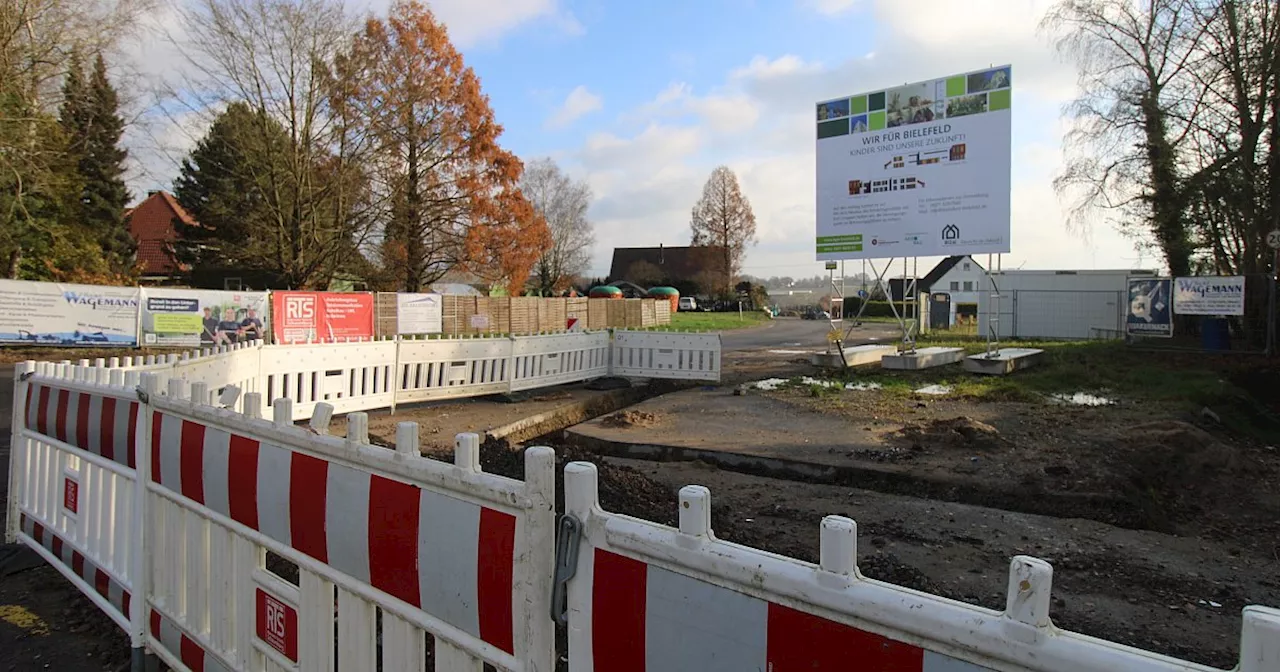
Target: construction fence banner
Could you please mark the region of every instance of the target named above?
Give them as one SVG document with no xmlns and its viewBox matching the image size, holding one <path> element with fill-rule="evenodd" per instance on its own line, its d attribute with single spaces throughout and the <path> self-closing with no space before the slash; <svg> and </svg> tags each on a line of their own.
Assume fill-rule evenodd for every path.
<svg viewBox="0 0 1280 672">
<path fill-rule="evenodd" d="M 143 290 L 140 328 L 142 344 L 146 346 L 192 347 L 226 345 L 244 341 L 261 340 L 270 332 L 269 317 L 269 294 L 265 292 L 242 292 L 188 289 L 148 288 Z"/>
<path fill-rule="evenodd" d="M 370 293 L 340 293 L 297 291 L 282 291 L 272 293 L 273 334 L 277 343 L 331 342 L 345 340 L 373 339 L 374 335 L 374 295 Z"/>
<path fill-rule="evenodd" d="M 1184 315 L 1228 316 L 1241 316 L 1245 314 L 1245 276 L 1204 276 L 1202 277 L 1179 277 L 1174 280 L 1173 308 L 1175 314 Z"/>
<path fill-rule="evenodd" d="M 431 293 L 399 293 L 397 297 L 397 332 L 402 335 L 423 334 L 436 334 L 443 332 L 443 298 L 441 294 Z"/>
<path fill-rule="evenodd" d="M 137 342 L 140 289 L 12 280 L 0 280 L 0 343 L 13 344 L 60 346 L 135 346 Z"/>
<path fill-rule="evenodd" d="M 1128 278 L 1128 305 L 1125 323 L 1126 335 L 1142 337 L 1173 337 L 1172 280 L 1168 278 Z"/>
</svg>

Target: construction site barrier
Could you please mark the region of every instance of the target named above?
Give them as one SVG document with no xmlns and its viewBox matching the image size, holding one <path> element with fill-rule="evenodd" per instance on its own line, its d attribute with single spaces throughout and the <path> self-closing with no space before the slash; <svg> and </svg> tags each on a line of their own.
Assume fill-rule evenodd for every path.
<svg viewBox="0 0 1280 672">
<path fill-rule="evenodd" d="M 1036 557 L 1012 558 L 1005 610 L 995 611 L 865 578 L 857 570 L 857 523 L 831 515 L 820 525 L 821 561 L 817 565 L 718 540 L 711 529 L 710 491 L 688 485 L 680 491 L 678 529 L 602 510 L 595 466 L 578 461 L 565 467 L 565 514 L 556 526 L 554 452 L 544 447 L 524 451 L 524 482 L 482 472 L 477 435 L 459 434 L 452 464 L 421 457 L 416 423 L 398 423 L 394 448 L 369 444 L 367 415 L 350 409 L 392 403 L 400 392 L 511 390 L 512 381 L 543 384 L 623 370 L 678 377 L 719 368 L 719 353 L 701 336 L 680 343 L 624 334 L 583 334 L 525 340 L 473 339 L 434 348 L 431 341 L 382 341 L 324 346 L 242 346 L 163 359 L 17 365 L 6 535 L 33 548 L 129 634 L 139 670 L 148 651 L 176 670 L 424 670 L 429 650 L 436 670 L 550 672 L 557 661 L 555 624 L 568 628 L 567 663 L 573 672 L 649 670 L 905 670 L 925 672 L 1083 672 L 1088 671 L 1209 672 L 1209 667 L 1059 629 L 1050 620 L 1052 567 Z M 1280 671 L 1280 609 L 1245 607 L 1238 672 Z M 328 435 L 333 415 L 348 401 L 345 439 Z M 267 406 L 261 392 L 243 393 L 232 379 L 281 393 Z M 702 353 L 699 360 L 677 354 L 674 365 L 661 350 Z"/>
</svg>

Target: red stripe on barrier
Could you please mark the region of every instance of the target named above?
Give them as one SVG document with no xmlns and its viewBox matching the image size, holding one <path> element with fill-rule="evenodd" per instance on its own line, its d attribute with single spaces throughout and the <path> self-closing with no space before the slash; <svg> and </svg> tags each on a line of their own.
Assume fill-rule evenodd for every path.
<svg viewBox="0 0 1280 672">
<path fill-rule="evenodd" d="M 80 393 L 78 399 L 76 425 L 76 446 L 84 450 L 89 450 L 89 429 L 90 395 L 86 393 Z"/>
<path fill-rule="evenodd" d="M 617 672 L 646 672 L 646 606 L 647 564 L 596 548 L 594 560 L 594 575 L 592 579 L 592 622 L 593 664 L 596 669 L 607 669 Z"/>
<path fill-rule="evenodd" d="M 131 594 L 127 591 L 122 591 L 121 612 L 124 616 L 131 618 L 130 608 L 131 604 Z"/>
<path fill-rule="evenodd" d="M 769 668 L 774 672 L 792 672 L 822 670 L 847 670 L 855 660 L 858 668 L 886 672 L 920 672 L 923 668 L 923 649 L 854 628 L 770 602 L 768 606 L 767 659 Z"/>
<path fill-rule="evenodd" d="M 232 434 L 229 443 L 228 468 L 228 481 L 227 485 L 229 513 L 232 519 L 254 530 L 258 530 L 257 491 L 259 442 L 246 437 Z"/>
<path fill-rule="evenodd" d="M 32 538 L 40 545 L 43 545 L 43 541 L 45 529 L 41 523 L 37 522 L 33 522 Z"/>
<path fill-rule="evenodd" d="M 205 433 L 205 426 L 194 422 L 183 420 L 181 425 L 180 454 L 179 466 L 181 483 L 180 492 L 186 497 L 203 505 L 204 501 L 203 466 L 203 453 Z"/>
<path fill-rule="evenodd" d="M 99 447 L 101 456 L 106 459 L 115 460 L 115 426 L 116 398 L 104 396 L 102 400 L 101 410 Z"/>
<path fill-rule="evenodd" d="M 138 402 L 131 402 L 129 406 L 127 434 L 128 440 L 126 445 L 121 447 L 126 453 L 126 463 L 129 468 L 136 468 L 136 458 L 138 453 L 137 444 L 138 438 L 137 425 L 140 408 Z"/>
<path fill-rule="evenodd" d="M 421 491 L 417 487 L 371 474 L 370 481 L 368 539 L 370 578 L 372 585 L 416 607 L 420 607 L 420 590 L 418 568 L 418 538 Z"/>
<path fill-rule="evenodd" d="M 55 422 L 56 438 L 64 443 L 68 442 L 67 429 L 67 416 L 70 398 L 70 391 L 65 389 L 59 389 L 58 393 L 57 406 L 55 412 Z"/>
<path fill-rule="evenodd" d="M 52 542 L 52 552 L 61 562 L 62 558 L 63 543 L 61 538 L 53 535 Z"/>
<path fill-rule="evenodd" d="M 29 420 L 33 409 L 33 401 L 35 398 L 35 390 L 37 386 L 28 384 L 24 409 L 24 415 L 22 418 L 23 422 L 28 424 L 28 429 L 36 429 L 30 426 Z"/>
<path fill-rule="evenodd" d="M 83 578 L 85 557 L 79 552 L 73 550 L 72 563 L 72 568 L 75 575 L 79 577 Z"/>
<path fill-rule="evenodd" d="M 150 623 L 150 631 L 153 637 L 154 637 L 158 640 L 161 636 L 161 614 L 153 609 L 151 610 L 149 619 Z"/>
<path fill-rule="evenodd" d="M 49 436 L 47 415 L 49 402 L 50 388 L 42 385 L 39 391 L 37 408 L 36 427 L 37 432 L 45 436 Z"/>
<path fill-rule="evenodd" d="M 327 563 L 327 539 L 325 523 L 327 487 L 327 472 L 328 462 L 295 452 L 291 456 L 290 477 L 290 526 L 292 547 L 322 562 Z"/>
<path fill-rule="evenodd" d="M 513 571 L 516 519 L 512 515 L 486 508 L 481 508 L 479 527 L 477 591 L 478 601 L 479 628 L 481 639 L 509 653 L 514 653 L 512 600 L 513 584 Z"/>
<path fill-rule="evenodd" d="M 203 672 L 205 660 L 205 653 L 198 643 L 183 633 L 181 636 L 180 648 L 181 648 L 180 656 L 182 663 L 188 667 L 194 672 Z"/>
<path fill-rule="evenodd" d="M 164 484 L 161 480 L 161 444 L 163 432 L 163 428 L 164 416 L 156 410 L 153 414 L 151 436 L 151 480 L 155 483 L 159 483 L 168 487 L 173 488 L 179 484 Z M 135 436 L 131 431 L 130 436 Z"/>
<path fill-rule="evenodd" d="M 109 576 L 101 569 L 95 568 L 94 579 L 94 589 L 104 598 L 108 598 L 109 594 Z"/>
</svg>

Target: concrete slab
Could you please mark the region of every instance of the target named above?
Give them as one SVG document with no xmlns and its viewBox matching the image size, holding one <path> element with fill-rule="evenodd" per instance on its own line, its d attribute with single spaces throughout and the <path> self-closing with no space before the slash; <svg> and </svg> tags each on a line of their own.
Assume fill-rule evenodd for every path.
<svg viewBox="0 0 1280 672">
<path fill-rule="evenodd" d="M 843 349 L 844 356 L 842 361 L 840 353 L 819 353 L 812 356 L 811 360 L 814 365 L 827 368 L 836 368 L 853 367 L 874 364 L 879 364 L 884 357 L 896 354 L 897 350 L 894 345 L 886 345 L 868 344 Z"/>
<path fill-rule="evenodd" d="M 1038 363 L 1042 358 L 1044 351 L 1039 349 L 1021 348 L 1003 348 L 990 355 L 983 353 L 967 357 L 964 361 L 965 370 L 974 373 L 986 375 L 1007 375 L 1015 371 L 1031 367 Z"/>
<path fill-rule="evenodd" d="M 894 370 L 918 370 L 936 367 L 961 362 L 964 358 L 964 350 L 960 348 L 934 347 L 918 348 L 913 353 L 900 353 L 884 356 L 881 363 L 883 368 Z"/>
</svg>

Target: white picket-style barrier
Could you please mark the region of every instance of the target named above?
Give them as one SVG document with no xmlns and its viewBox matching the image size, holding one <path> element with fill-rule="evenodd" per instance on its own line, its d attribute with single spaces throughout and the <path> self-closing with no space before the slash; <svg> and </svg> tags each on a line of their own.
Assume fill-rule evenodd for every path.
<svg viewBox="0 0 1280 672">
<path fill-rule="evenodd" d="M 1012 559 L 1006 609 L 998 612 L 861 577 L 857 570 L 857 529 L 854 520 L 830 515 L 821 524 L 821 564 L 815 565 L 715 539 L 712 529 L 710 492 L 702 486 L 687 486 L 679 492 L 679 530 L 603 510 L 599 504 L 596 466 L 579 461 L 567 465 L 564 478 L 566 514 L 581 538 L 567 591 L 568 657 L 570 672 L 686 670 L 891 670 L 907 672 L 980 672 L 991 670 L 1054 672 L 1208 672 L 1213 668 L 1054 628 L 1049 616 L 1052 567 L 1043 560 L 1022 556 Z M 1280 609 L 1245 608 L 1238 672 L 1273 672 L 1280 669 Z"/>
<path fill-rule="evenodd" d="M 156 360 L 18 365 L 6 537 L 27 543 L 73 582 L 130 635 L 138 670 L 151 652 L 175 670 L 301 671 L 425 669 L 430 634 L 435 670 L 549 672 L 555 668 L 555 620 L 568 626 L 570 670 L 598 670 L 907 670 L 923 672 L 1101 672 L 1114 670 L 1208 672 L 1208 667 L 1057 629 L 1049 618 L 1051 566 L 1023 555 L 1012 560 L 1006 608 L 1001 613 L 876 581 L 858 574 L 855 521 L 832 515 L 821 523 L 821 563 L 816 565 L 717 540 L 711 529 L 710 492 L 698 485 L 680 490 L 678 529 L 604 511 L 599 505 L 596 468 L 580 461 L 565 468 L 565 515 L 555 533 L 554 453 L 545 447 L 526 450 L 524 482 L 484 473 L 479 467 L 479 436 L 459 435 L 453 464 L 421 457 L 415 423 L 399 423 L 395 449 L 369 445 L 367 410 L 407 401 L 526 389 L 607 375 L 719 376 L 718 342 L 698 336 L 680 341 L 624 333 L 290 346 L 241 346 Z M 1280 671 L 1280 610 L 1251 606 L 1244 609 L 1239 672 Z M 273 572 L 268 552 L 297 566 L 297 583 Z M 334 412 L 347 412 L 346 439 L 327 435 Z"/>
</svg>

